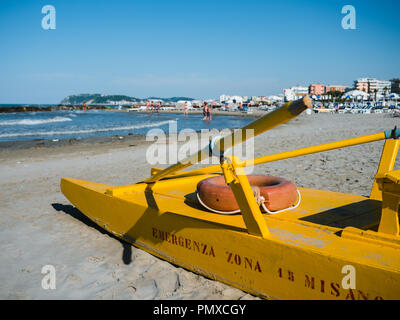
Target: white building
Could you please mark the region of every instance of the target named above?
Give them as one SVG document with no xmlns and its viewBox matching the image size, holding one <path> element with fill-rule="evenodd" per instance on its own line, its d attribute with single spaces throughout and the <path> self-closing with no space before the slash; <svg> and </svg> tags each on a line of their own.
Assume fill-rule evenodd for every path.
<svg viewBox="0 0 400 320">
<path fill-rule="evenodd" d="M 291 101 L 296 100 L 302 98 L 307 95 L 308 95 L 308 87 L 296 86 L 295 86 L 288 89 L 284 89 L 283 91 L 284 93 L 284 97 L 285 101 Z"/>
<path fill-rule="evenodd" d="M 225 102 L 228 103 L 243 103 L 243 101 L 245 101 L 244 97 L 240 96 L 229 96 L 224 94 L 220 96 L 219 101 L 221 103 Z"/>
<path fill-rule="evenodd" d="M 357 90 L 363 91 L 369 93 L 375 93 L 376 89 L 378 94 L 389 94 L 391 91 L 391 83 L 390 81 L 382 80 L 378 80 L 375 78 L 360 78 L 354 81 L 354 88 Z"/>
</svg>

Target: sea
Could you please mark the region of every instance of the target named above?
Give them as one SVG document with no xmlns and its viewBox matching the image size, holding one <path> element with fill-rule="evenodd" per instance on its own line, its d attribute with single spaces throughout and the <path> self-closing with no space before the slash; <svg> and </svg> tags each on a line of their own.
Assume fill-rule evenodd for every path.
<svg viewBox="0 0 400 320">
<path fill-rule="evenodd" d="M 197 131 L 204 129 L 216 129 L 221 130 L 227 128 L 239 128 L 247 124 L 253 120 L 252 118 L 227 115 L 213 115 L 212 121 L 203 121 L 203 114 L 190 114 L 186 117 L 182 114 L 167 113 L 153 114 L 130 112 L 122 112 L 95 110 L 85 111 L 77 110 L 75 111 L 46 111 L 28 112 L 0 113 L 0 141 L 10 141 L 44 139 L 59 139 L 82 138 L 101 136 L 126 135 L 130 134 L 137 135 L 146 135 L 149 130 L 156 128 L 163 130 L 166 134 L 172 131 L 179 132 L 184 129 L 189 129 Z"/>
</svg>

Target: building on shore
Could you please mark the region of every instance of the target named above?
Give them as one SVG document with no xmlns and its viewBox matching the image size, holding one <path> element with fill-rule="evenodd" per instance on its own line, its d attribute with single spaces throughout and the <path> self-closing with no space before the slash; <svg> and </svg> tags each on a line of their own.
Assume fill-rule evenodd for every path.
<svg viewBox="0 0 400 320">
<path fill-rule="evenodd" d="M 348 86 L 340 85 L 329 85 L 325 87 L 325 93 L 334 92 L 339 91 L 337 92 L 342 92 L 342 93 L 346 92 L 349 88 Z"/>
<path fill-rule="evenodd" d="M 400 78 L 397 78 L 390 80 L 391 84 L 391 93 L 395 93 L 399 94 L 400 92 Z"/>
<path fill-rule="evenodd" d="M 367 93 L 371 93 L 386 94 L 390 93 L 391 87 L 391 83 L 390 81 L 382 80 L 378 80 L 375 78 L 361 78 L 354 81 L 354 88 L 357 90 L 363 91 Z"/>
<path fill-rule="evenodd" d="M 325 93 L 325 85 L 323 84 L 318 83 L 316 84 L 310 84 L 309 88 L 308 89 L 308 93 L 311 95 L 317 95 L 317 96 L 321 95 Z"/>
<path fill-rule="evenodd" d="M 219 101 L 221 103 L 244 103 L 242 102 L 247 101 L 248 97 L 236 96 L 229 96 L 224 94 L 220 96 Z"/>
<path fill-rule="evenodd" d="M 288 89 L 284 89 L 283 91 L 284 95 L 284 100 L 287 101 L 291 101 L 303 98 L 304 96 L 308 95 L 308 91 L 309 91 L 308 87 L 296 86 L 295 86 Z"/>
</svg>

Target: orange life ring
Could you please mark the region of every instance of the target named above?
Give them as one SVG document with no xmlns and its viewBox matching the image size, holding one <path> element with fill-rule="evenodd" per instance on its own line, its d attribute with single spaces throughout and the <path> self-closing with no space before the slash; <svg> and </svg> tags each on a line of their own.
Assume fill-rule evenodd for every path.
<svg viewBox="0 0 400 320">
<path fill-rule="evenodd" d="M 271 176 L 253 175 L 249 175 L 248 178 L 251 188 L 258 187 L 260 196 L 264 198 L 264 206 L 271 211 L 277 211 L 289 208 L 295 204 L 298 197 L 298 193 L 296 185 L 292 182 L 283 178 Z M 222 213 L 227 212 L 233 212 L 238 210 L 239 208 L 231 188 L 226 184 L 223 176 L 217 176 L 201 180 L 197 186 L 197 194 L 200 201 L 204 206 Z"/>
</svg>

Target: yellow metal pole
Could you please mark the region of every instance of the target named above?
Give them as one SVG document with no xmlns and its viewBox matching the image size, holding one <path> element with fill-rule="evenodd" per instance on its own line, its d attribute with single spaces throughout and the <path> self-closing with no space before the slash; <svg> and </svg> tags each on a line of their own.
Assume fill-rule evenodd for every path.
<svg viewBox="0 0 400 320">
<path fill-rule="evenodd" d="M 379 225 L 378 232 L 390 234 L 395 236 L 399 236 L 399 215 L 398 217 L 399 202 L 400 198 L 398 194 L 387 192 L 384 190 L 382 198 L 382 210 L 381 217 Z"/>
<path fill-rule="evenodd" d="M 304 148 L 281 153 L 260 157 L 255 159 L 249 160 L 244 161 L 244 166 L 248 166 L 271 162 L 310 154 L 346 147 L 377 141 L 385 139 L 385 132 L 354 138 L 338 141 L 325 144 L 308 147 Z"/>
<path fill-rule="evenodd" d="M 254 130 L 254 137 L 260 134 L 292 119 L 308 108 L 312 108 L 312 100 L 307 96 L 302 99 L 295 101 L 289 102 L 272 112 L 242 128 L 242 132 L 248 130 Z M 160 179 L 199 162 L 210 156 L 210 148 L 209 146 L 204 149 L 189 157 L 182 161 L 170 166 L 147 179 L 143 182 L 152 183 L 157 181 Z M 230 136 L 220 138 L 216 143 L 215 149 L 222 153 L 235 145 L 245 141 L 250 138 L 248 135 L 240 135 L 240 139 L 236 138 L 239 136 L 234 131 Z"/>
<path fill-rule="evenodd" d="M 400 139 L 389 139 L 385 141 L 385 142 L 376 176 L 371 189 L 370 198 L 376 200 L 382 201 L 383 178 L 383 174 L 393 170 L 398 151 L 400 144 Z"/>
<path fill-rule="evenodd" d="M 386 136 L 385 132 L 359 137 L 338 141 L 325 144 L 308 147 L 304 148 L 271 155 L 261 157 L 249 160 L 243 161 L 243 167 L 276 161 L 291 158 L 325 151 L 367 143 L 382 140 L 384 140 Z M 183 175 L 191 175 L 213 173 L 220 171 L 220 167 L 221 166 L 217 165 L 207 167 L 190 171 L 182 172 L 177 173 L 176 177 Z"/>
<path fill-rule="evenodd" d="M 250 234 L 264 238 L 267 238 L 270 234 L 265 220 L 263 217 L 252 190 L 246 174 L 242 166 L 242 162 L 238 158 L 233 156 L 234 157 L 227 157 L 222 161 L 221 166 L 225 178 L 225 182 L 229 185 L 234 195 L 239 207 L 247 229 Z"/>
</svg>

